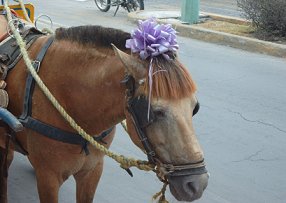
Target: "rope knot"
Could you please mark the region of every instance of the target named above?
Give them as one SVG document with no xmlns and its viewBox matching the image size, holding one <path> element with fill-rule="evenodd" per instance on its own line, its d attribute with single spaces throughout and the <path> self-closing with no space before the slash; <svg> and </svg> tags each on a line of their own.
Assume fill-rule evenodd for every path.
<svg viewBox="0 0 286 203">
<path fill-rule="evenodd" d="M 158 199 L 157 203 L 170 203 L 166 200 L 165 196 L 166 188 L 168 184 L 168 182 L 165 182 L 160 192 L 159 192 L 154 195 L 152 199 L 153 199 L 153 201 L 157 200 Z"/>
</svg>

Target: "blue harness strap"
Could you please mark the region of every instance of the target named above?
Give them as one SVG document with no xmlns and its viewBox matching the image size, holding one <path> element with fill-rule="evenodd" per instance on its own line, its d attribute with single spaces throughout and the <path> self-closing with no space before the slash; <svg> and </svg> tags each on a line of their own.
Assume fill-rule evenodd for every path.
<svg viewBox="0 0 286 203">
<path fill-rule="evenodd" d="M 81 145 L 83 150 L 87 156 L 89 153 L 88 146 L 88 142 L 78 134 L 66 131 L 63 130 L 45 123 L 31 117 L 32 111 L 32 97 L 35 85 L 35 81 L 31 74 L 29 73 L 26 80 L 25 94 L 24 101 L 24 105 L 22 114 L 19 118 L 19 120 L 23 125 L 23 126 L 39 133 L 49 138 L 66 143 L 78 145 Z M 52 35 L 43 46 L 41 50 L 37 56 L 33 64 L 34 69 L 38 72 L 42 61 L 48 49 L 51 45 L 54 39 Z M 103 139 L 111 133 L 114 128 L 114 126 L 109 129 L 103 132 L 98 136 L 93 136 L 94 140 L 104 143 Z"/>
</svg>

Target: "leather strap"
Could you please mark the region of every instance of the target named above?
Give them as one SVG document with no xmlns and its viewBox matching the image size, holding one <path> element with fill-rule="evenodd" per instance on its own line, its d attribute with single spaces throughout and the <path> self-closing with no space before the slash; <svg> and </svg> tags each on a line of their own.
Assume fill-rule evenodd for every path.
<svg viewBox="0 0 286 203">
<path fill-rule="evenodd" d="M 53 139 L 62 142 L 71 144 L 80 145 L 84 148 L 83 149 L 88 156 L 89 152 L 87 147 L 88 143 L 89 142 L 84 139 L 78 134 L 66 131 L 50 125 L 28 116 L 26 119 L 21 121 L 21 122 L 24 126 L 25 127 L 37 132 L 51 139 Z M 114 127 L 111 128 L 105 131 L 98 136 L 93 136 L 94 140 L 103 142 L 102 138 L 104 138 L 110 134 Z"/>
<path fill-rule="evenodd" d="M 35 85 L 35 81 L 32 75 L 29 73 L 26 81 L 25 94 L 24 101 L 23 112 L 19 119 L 20 121 L 24 120 L 29 116 L 31 116 L 32 108 L 32 96 L 34 89 Z M 36 59 L 33 64 L 33 68 L 38 72 L 40 67 L 40 65 L 48 49 L 52 43 L 54 39 L 54 38 L 52 35 L 44 45 L 36 58 Z"/>
<path fill-rule="evenodd" d="M 139 108 L 134 106 L 132 106 L 133 101 L 139 98 L 134 98 L 135 88 L 136 90 L 135 83 L 135 79 L 130 75 L 126 75 L 122 82 L 123 83 L 125 84 L 127 89 L 126 94 L 128 100 L 127 103 L 127 109 L 131 116 L 135 129 L 140 140 L 147 154 L 148 160 L 152 163 L 156 164 L 156 159 L 155 161 L 156 154 L 151 145 L 144 131 L 144 127 L 140 125 L 138 118 L 138 116 L 134 110 L 134 108 Z M 144 126 L 147 127 L 147 125 Z"/>
<path fill-rule="evenodd" d="M 1 44 L 0 55 L 2 59 L 1 62 L 7 66 L 9 70 L 13 68 L 17 63 L 21 57 L 18 56 L 21 56 L 19 47 L 16 43 L 16 41 L 14 38 L 10 38 L 3 44 Z M 25 36 L 24 39 L 26 43 L 27 47 L 26 46 L 27 50 L 29 47 L 38 37 L 44 35 L 39 33 L 34 33 L 32 30 L 31 33 Z"/>
<path fill-rule="evenodd" d="M 190 167 L 192 168 L 180 169 L 182 170 L 178 169 L 173 170 L 175 171 L 169 172 L 165 175 L 170 176 L 178 176 L 195 175 L 199 175 L 204 174 L 208 172 L 205 166 L 201 166 L 201 167 L 194 168 Z"/>
<path fill-rule="evenodd" d="M 158 160 L 159 166 L 159 167 L 163 168 L 164 173 L 167 175 L 175 176 L 188 175 L 197 175 L 202 174 L 207 172 L 207 169 L 206 171 L 204 160 L 201 160 L 200 162 L 194 163 L 178 165 L 168 164 L 163 164 L 159 161 Z"/>
<path fill-rule="evenodd" d="M 156 155 L 155 151 L 153 150 L 151 145 L 147 137 L 143 131 L 143 130 L 140 126 L 138 122 L 138 119 L 134 111 L 130 105 L 129 103 L 127 108 L 129 112 L 131 115 L 132 121 L 133 119 L 134 126 L 136 130 L 138 136 L 147 154 L 148 158 L 150 162 L 155 164 L 156 163 L 155 159 Z"/>
</svg>

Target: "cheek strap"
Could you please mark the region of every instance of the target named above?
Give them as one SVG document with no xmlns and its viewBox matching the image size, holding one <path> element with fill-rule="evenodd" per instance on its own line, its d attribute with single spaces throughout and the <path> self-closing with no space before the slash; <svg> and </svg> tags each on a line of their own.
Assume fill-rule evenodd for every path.
<svg viewBox="0 0 286 203">
<path fill-rule="evenodd" d="M 134 98 L 129 99 L 128 103 L 127 104 L 127 109 L 131 116 L 135 129 L 144 148 L 147 154 L 148 158 L 151 163 L 156 164 L 155 158 L 156 154 L 151 145 L 146 135 L 145 130 L 154 120 L 154 115 L 152 109 L 150 109 L 149 121 L 147 117 L 148 111 L 148 102 L 144 96 L 139 96 Z"/>
</svg>

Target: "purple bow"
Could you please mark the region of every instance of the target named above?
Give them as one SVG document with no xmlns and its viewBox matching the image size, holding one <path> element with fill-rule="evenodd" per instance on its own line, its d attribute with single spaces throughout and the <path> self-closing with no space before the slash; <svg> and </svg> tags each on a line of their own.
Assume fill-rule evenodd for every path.
<svg viewBox="0 0 286 203">
<path fill-rule="evenodd" d="M 132 39 L 128 39 L 126 42 L 126 48 L 130 48 L 133 53 L 139 53 L 140 57 L 144 60 L 150 56 L 154 57 L 162 54 L 166 59 L 170 59 L 166 52 L 172 51 L 170 52 L 176 53 L 179 47 L 177 43 L 176 36 L 176 32 L 170 24 L 158 24 L 154 18 L 143 21 L 139 20 L 139 24 L 137 29 L 132 32 L 131 35 Z"/>
<path fill-rule="evenodd" d="M 149 120 L 152 90 L 153 76 L 153 57 L 160 55 L 162 55 L 167 59 L 165 60 L 170 60 L 170 57 L 165 52 L 171 52 L 176 53 L 179 47 L 177 43 L 176 36 L 176 32 L 170 24 L 158 24 L 154 18 L 143 21 L 139 20 L 138 28 L 131 33 L 131 39 L 126 40 L 126 48 L 130 48 L 133 53 L 139 53 L 141 59 L 144 60 L 151 56 L 148 73 L 149 83 L 149 89 L 148 108 L 148 112 L 147 119 Z"/>
</svg>

